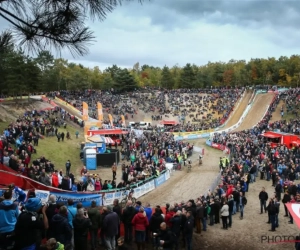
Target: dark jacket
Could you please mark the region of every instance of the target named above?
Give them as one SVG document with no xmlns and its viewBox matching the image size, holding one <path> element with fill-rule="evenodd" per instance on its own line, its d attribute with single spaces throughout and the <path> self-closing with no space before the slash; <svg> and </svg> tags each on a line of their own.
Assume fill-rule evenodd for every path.
<svg viewBox="0 0 300 250">
<path fill-rule="evenodd" d="M 71 242 L 72 234 L 72 230 L 71 226 L 68 222 L 68 218 L 60 214 L 55 214 L 52 219 L 51 223 L 53 231 L 53 237 L 59 242 L 65 245 Z"/>
<path fill-rule="evenodd" d="M 234 200 L 232 199 L 231 199 L 228 201 L 229 211 L 231 214 L 233 211 L 234 204 Z"/>
<path fill-rule="evenodd" d="M 150 229 L 150 231 L 154 232 L 158 232 L 159 228 L 160 230 L 160 224 L 165 221 L 164 220 L 163 216 L 159 213 L 154 213 L 151 217 L 149 225 Z"/>
<path fill-rule="evenodd" d="M 198 219 L 202 219 L 204 216 L 204 208 L 201 204 L 201 206 L 198 206 L 196 210 L 196 218 Z"/>
<path fill-rule="evenodd" d="M 122 222 L 125 224 L 131 224 L 133 218 L 136 213 L 137 213 L 134 207 L 132 206 L 128 207 L 126 207 L 123 212 L 122 217 Z"/>
<path fill-rule="evenodd" d="M 259 194 L 259 200 L 266 201 L 268 200 L 268 193 L 264 191 L 261 191 Z"/>
<path fill-rule="evenodd" d="M 182 224 L 181 225 L 182 220 L 180 215 L 175 215 L 175 216 L 171 218 L 169 222 L 172 224 L 171 229 L 171 231 L 177 235 L 181 234 L 180 233 L 181 228 Z"/>
<path fill-rule="evenodd" d="M 76 241 L 87 240 L 88 232 L 89 229 L 92 225 L 91 220 L 86 218 L 81 218 L 77 216 L 73 219 L 74 236 L 74 240 Z"/>
<path fill-rule="evenodd" d="M 88 211 L 88 216 L 91 221 L 92 225 L 91 224 L 91 229 L 95 230 L 100 228 L 102 223 L 102 217 L 98 208 L 90 208 Z"/>
<path fill-rule="evenodd" d="M 120 219 L 121 219 L 121 214 L 122 210 L 120 206 L 118 205 L 117 205 L 113 207 L 113 212 L 117 213 Z"/>
<path fill-rule="evenodd" d="M 172 249 L 174 243 L 174 239 L 172 231 L 168 229 L 164 230 L 160 230 L 157 237 L 159 237 L 159 239 L 164 241 L 164 243 L 162 247 L 164 248 L 162 249 Z"/>
<path fill-rule="evenodd" d="M 103 221 L 103 225 L 102 230 L 103 228 L 104 234 L 108 237 L 112 237 L 117 235 L 118 233 L 119 223 L 119 219 L 118 215 L 114 212 L 109 212 L 105 217 Z"/>
<path fill-rule="evenodd" d="M 191 216 L 189 217 L 187 217 L 186 220 L 184 227 L 184 231 L 185 235 L 191 235 L 189 236 L 193 235 L 194 222 L 194 218 Z"/>
</svg>

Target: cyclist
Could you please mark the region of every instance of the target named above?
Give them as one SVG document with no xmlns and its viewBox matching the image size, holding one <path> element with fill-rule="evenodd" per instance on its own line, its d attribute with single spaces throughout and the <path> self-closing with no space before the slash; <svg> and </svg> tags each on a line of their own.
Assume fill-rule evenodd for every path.
<svg viewBox="0 0 300 250">
<path fill-rule="evenodd" d="M 199 154 L 199 165 L 202 165 L 202 156 L 203 158 L 202 154 Z"/>
<path fill-rule="evenodd" d="M 18 198 L 14 201 L 18 201 L 17 202 L 22 204 L 25 203 L 26 197 L 26 193 L 20 188 L 16 186 L 15 187 L 15 183 L 14 185 L 13 183 L 9 185 L 9 188 L 17 197 Z"/>
<path fill-rule="evenodd" d="M 192 168 L 192 164 L 191 159 L 188 159 L 187 171 L 189 171 L 187 172 L 191 171 Z"/>
</svg>

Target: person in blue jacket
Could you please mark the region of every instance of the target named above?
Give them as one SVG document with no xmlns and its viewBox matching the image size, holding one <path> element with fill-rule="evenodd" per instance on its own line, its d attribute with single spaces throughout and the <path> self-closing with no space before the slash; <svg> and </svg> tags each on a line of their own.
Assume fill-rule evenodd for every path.
<svg viewBox="0 0 300 250">
<path fill-rule="evenodd" d="M 19 215 L 19 209 L 17 204 L 12 201 L 12 190 L 8 190 L 4 192 L 4 199 L 0 204 L 0 249 L 8 249 L 12 246 L 14 238 L 12 237 L 16 222 Z"/>
</svg>

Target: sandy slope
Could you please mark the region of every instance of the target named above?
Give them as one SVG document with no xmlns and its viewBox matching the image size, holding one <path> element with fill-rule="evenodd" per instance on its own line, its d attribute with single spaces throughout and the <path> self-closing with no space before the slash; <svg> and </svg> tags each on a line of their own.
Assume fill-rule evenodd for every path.
<svg viewBox="0 0 300 250">
<path fill-rule="evenodd" d="M 229 119 L 226 125 L 222 130 L 230 127 L 236 124 L 239 120 L 247 106 L 251 97 L 253 93 L 254 92 L 250 91 L 246 93 L 237 110 L 234 111 L 234 113 Z"/>
<path fill-rule="evenodd" d="M 249 129 L 256 125 L 263 117 L 263 116 L 265 113 L 274 96 L 273 94 L 268 93 L 266 94 L 260 94 L 255 98 L 254 103 L 248 114 L 245 118 L 241 124 L 235 131 L 240 131 L 245 129 Z"/>
</svg>

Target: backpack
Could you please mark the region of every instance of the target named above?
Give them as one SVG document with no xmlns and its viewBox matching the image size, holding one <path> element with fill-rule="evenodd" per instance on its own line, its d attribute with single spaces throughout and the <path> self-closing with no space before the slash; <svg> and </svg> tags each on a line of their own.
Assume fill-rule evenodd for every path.
<svg viewBox="0 0 300 250">
<path fill-rule="evenodd" d="M 211 207 L 209 205 L 207 208 L 207 215 L 210 215 L 211 211 Z"/>
</svg>

